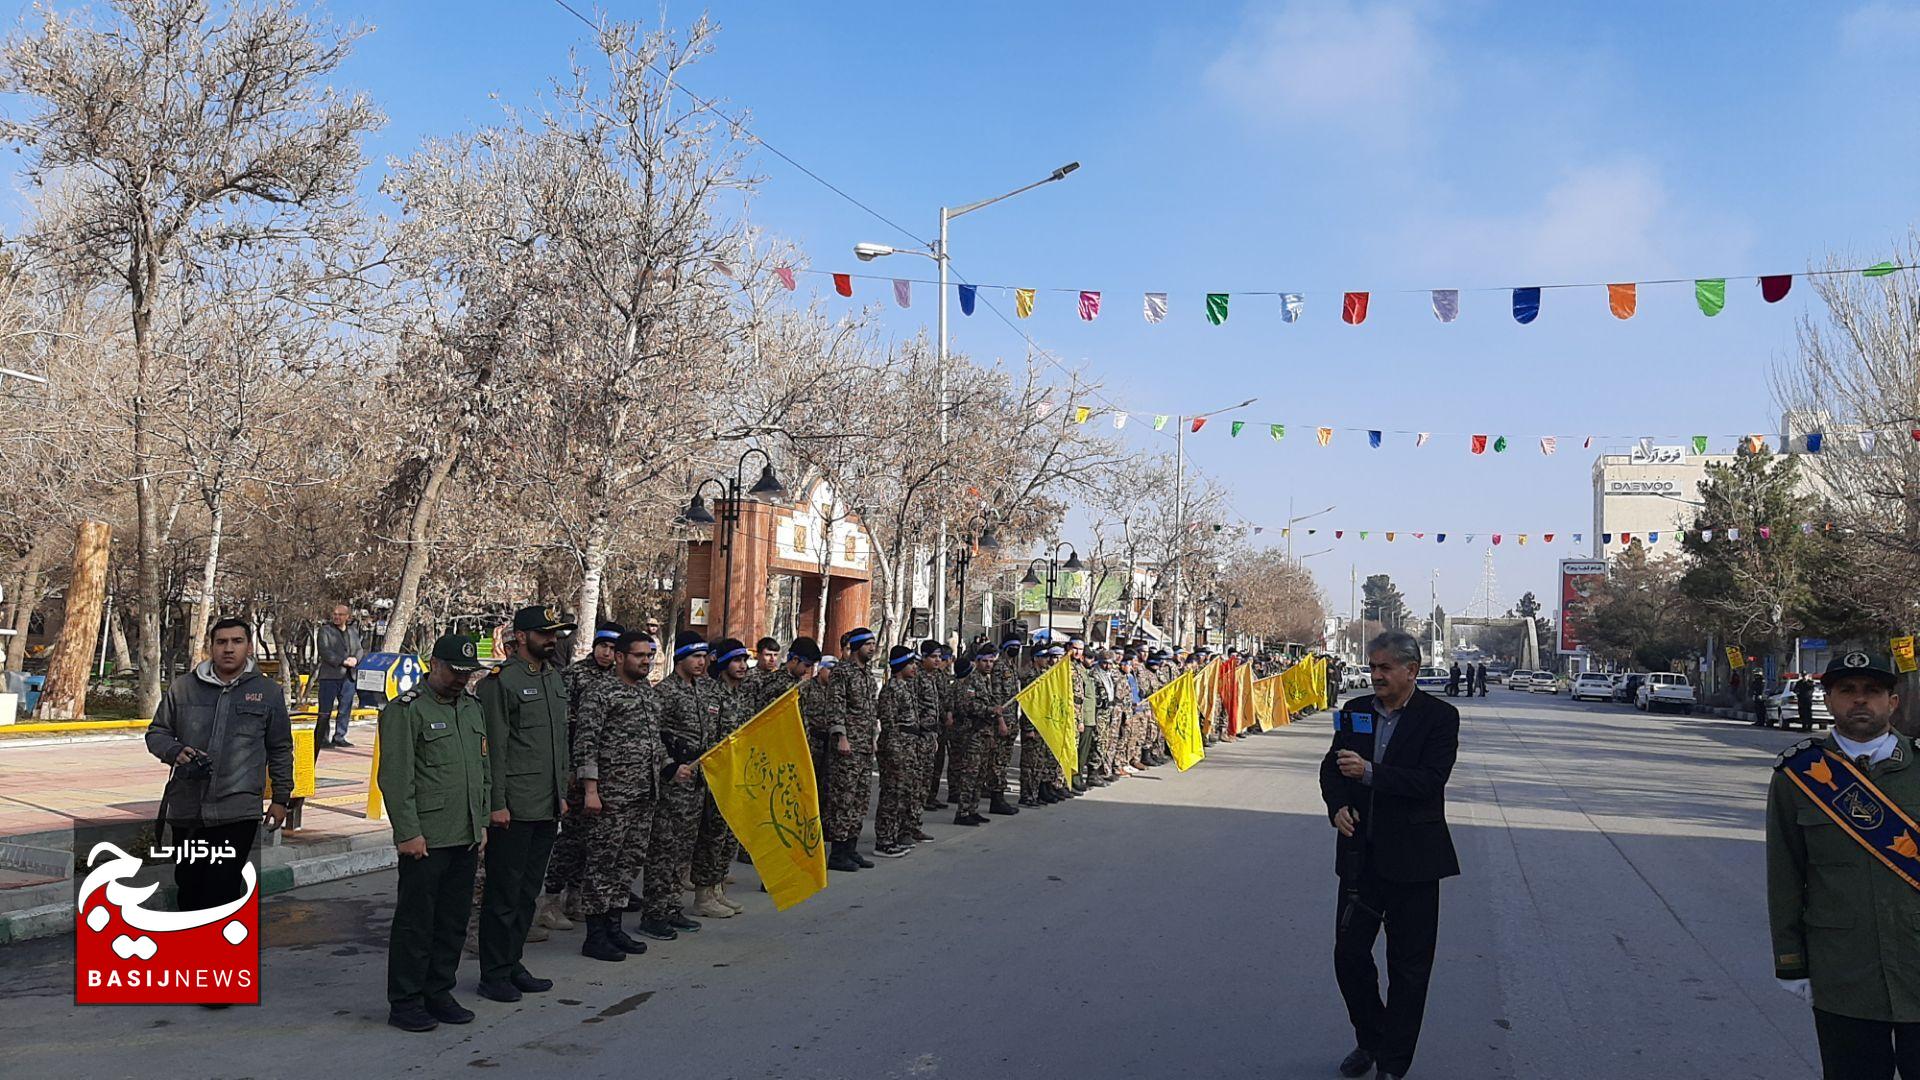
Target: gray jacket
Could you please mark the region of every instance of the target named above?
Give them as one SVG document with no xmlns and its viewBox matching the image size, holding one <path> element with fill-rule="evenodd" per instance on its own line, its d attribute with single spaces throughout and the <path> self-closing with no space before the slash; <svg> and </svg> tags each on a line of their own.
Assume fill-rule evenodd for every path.
<svg viewBox="0 0 1920 1080">
<path fill-rule="evenodd" d="M 275 803 L 288 803 L 293 789 L 292 734 L 283 690 L 275 681 L 250 668 L 228 685 L 218 681 L 209 662 L 203 662 L 171 682 L 144 737 L 149 751 L 162 761 L 173 765 L 184 745 L 201 749 L 214 759 L 210 776 L 191 782 L 177 772 L 169 777 L 165 795 L 167 820 L 209 823 L 236 821 L 260 816 L 264 780 L 271 778 Z"/>
<path fill-rule="evenodd" d="M 343 665 L 347 657 L 363 657 L 363 642 L 358 628 L 351 625 L 344 631 L 330 623 L 324 623 L 319 627 L 317 643 L 319 659 L 315 674 L 316 680 L 333 680 L 351 678 L 354 674 Z"/>
</svg>

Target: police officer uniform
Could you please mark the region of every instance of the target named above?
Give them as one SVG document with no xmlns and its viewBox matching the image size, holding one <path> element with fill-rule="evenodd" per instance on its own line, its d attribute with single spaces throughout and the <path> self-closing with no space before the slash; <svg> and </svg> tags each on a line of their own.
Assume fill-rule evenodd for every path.
<svg viewBox="0 0 1920 1080">
<path fill-rule="evenodd" d="M 398 890 L 390 934 L 387 987 L 391 1025 L 412 1031 L 431 1030 L 438 1022 L 467 1023 L 475 1016 L 451 996 L 469 913 L 469 897 L 488 818 L 491 783 L 485 718 L 478 701 L 461 687 L 450 701 L 423 682 L 387 703 L 379 716 L 379 783 L 396 845 L 421 837 L 427 846 L 423 856 L 401 855 L 398 861 Z M 482 667 L 470 637 L 449 634 L 436 641 L 430 656 L 460 673 L 467 674 Z"/>
<path fill-rule="evenodd" d="M 1831 729 L 1825 738 L 1804 740 L 1781 756 L 1768 792 L 1766 837 L 1769 912 L 1776 976 L 1788 990 L 1810 998 L 1826 1077 L 1854 1080 L 1920 1076 L 1920 886 L 1911 875 L 1918 831 L 1899 828 L 1899 815 L 1920 820 L 1920 771 L 1913 739 L 1891 730 L 1867 744 L 1854 743 Z M 1839 677 L 1865 675 L 1893 690 L 1898 680 L 1890 665 L 1861 651 L 1837 654 L 1821 678 L 1829 686 Z M 1877 829 L 1893 816 L 1887 856 L 1872 851 L 1835 814 Z M 1837 792 L 1831 811 L 1800 787 Z M 1808 758 L 1803 752 L 1817 746 L 1828 755 Z M 1853 768 L 1834 763 L 1835 755 Z"/>
</svg>

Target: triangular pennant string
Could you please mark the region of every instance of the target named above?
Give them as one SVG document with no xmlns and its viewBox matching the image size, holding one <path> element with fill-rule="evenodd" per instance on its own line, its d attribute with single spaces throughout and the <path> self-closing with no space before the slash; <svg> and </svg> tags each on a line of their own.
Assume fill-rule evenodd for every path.
<svg viewBox="0 0 1920 1080">
<path fill-rule="evenodd" d="M 1457 289 L 1437 289 L 1432 291 L 1432 306 L 1435 317 L 1440 323 L 1451 323 L 1457 318 L 1459 311 L 1459 293 Z"/>
<path fill-rule="evenodd" d="M 1231 422 L 1230 431 L 1230 437 L 1237 437 L 1245 426 L 1245 422 L 1237 420 Z"/>
<path fill-rule="evenodd" d="M 1284 438 L 1285 434 L 1285 428 L 1283 424 L 1274 423 L 1269 425 L 1269 434 L 1273 441 L 1278 442 Z"/>
<path fill-rule="evenodd" d="M 1150 324 L 1157 324 L 1164 320 L 1167 314 L 1167 294 L 1163 292 L 1151 292 L 1144 295 L 1143 310 L 1145 321 Z"/>
<path fill-rule="evenodd" d="M 1330 427 L 1317 427 L 1316 434 L 1319 445 L 1323 447 L 1328 446 L 1334 430 Z"/>
<path fill-rule="evenodd" d="M 1198 433 L 1208 420 L 1208 417 L 1202 416 L 1192 418 L 1190 429 L 1192 433 Z"/>
</svg>

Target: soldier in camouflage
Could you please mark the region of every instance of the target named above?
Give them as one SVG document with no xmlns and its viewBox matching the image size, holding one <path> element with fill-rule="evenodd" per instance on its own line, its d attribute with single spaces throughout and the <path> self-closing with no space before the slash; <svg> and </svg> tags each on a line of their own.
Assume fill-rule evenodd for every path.
<svg viewBox="0 0 1920 1080">
<path fill-rule="evenodd" d="M 958 756 L 950 785 L 956 808 L 955 825 L 982 826 L 990 820 L 978 812 L 981 791 L 985 785 L 996 732 L 1005 729 L 1006 703 L 996 696 L 1000 683 L 996 672 L 997 654 L 990 644 L 982 643 L 973 659 L 973 669 L 963 678 L 956 680 L 954 720 L 949 740 Z"/>
<path fill-rule="evenodd" d="M 926 812 L 943 809 L 948 805 L 939 798 L 940 773 L 950 760 L 951 731 L 953 724 L 952 706 L 954 677 L 949 662 L 950 652 L 936 640 L 928 639 L 920 646 L 920 672 L 918 679 L 923 705 L 928 714 L 938 717 L 935 727 L 934 751 L 929 764 L 929 778 L 924 801 L 915 805 Z M 951 782 L 948 791 L 949 799 L 954 795 Z"/>
<path fill-rule="evenodd" d="M 832 870 L 855 871 L 875 865 L 860 855 L 857 845 L 867 808 L 878 730 L 877 707 L 878 689 L 870 667 L 879 645 L 871 630 L 861 626 L 843 636 L 841 658 L 831 677 L 831 696 L 835 704 L 830 722 L 831 757 L 828 783 L 829 805 L 825 832 L 832 849 L 827 866 Z"/>
<path fill-rule="evenodd" d="M 902 857 L 912 851 L 916 837 L 913 826 L 925 789 L 925 774 L 931 760 L 933 725 L 928 721 L 927 706 L 919 676 L 919 653 L 907 646 L 894 646 L 888 655 L 889 679 L 877 697 L 880 789 L 875 822 L 875 855 L 890 858 Z"/>
<path fill-rule="evenodd" d="M 691 867 L 691 877 L 695 888 L 694 915 L 725 919 L 745 909 L 724 895 L 724 883 L 728 867 L 738 850 L 738 844 L 710 792 L 705 795 Z M 715 646 L 710 662 L 711 683 L 721 702 L 716 744 L 751 718 L 754 711 L 742 688 L 747 675 L 748 651 L 742 642 L 728 637 Z"/>
<path fill-rule="evenodd" d="M 716 742 L 721 702 L 711 680 L 705 678 L 710 649 L 701 635 L 687 630 L 675 635 L 673 672 L 658 688 L 661 707 L 661 737 L 673 769 L 656 804 L 645 871 L 641 933 L 658 940 L 674 940 L 680 931 L 699 931 L 701 924 L 685 916 L 680 907 L 679 872 L 692 855 L 705 793 L 704 781 L 694 761 Z"/>
<path fill-rule="evenodd" d="M 534 927 L 556 930 L 573 929 L 572 918 L 585 916 L 578 903 L 585 853 L 584 841 L 587 825 L 582 817 L 580 784 L 577 775 L 569 790 L 567 815 L 562 819 L 544 881 L 543 893 L 535 914 Z M 597 680 L 616 678 L 615 643 L 623 629 L 617 624 L 603 621 L 595 633 L 589 654 L 562 669 L 561 676 L 569 706 L 569 747 L 574 742 L 577 712 L 583 702 L 585 688 Z"/>
<path fill-rule="evenodd" d="M 660 704 L 657 693 L 646 681 L 658 647 L 651 635 L 638 631 L 620 633 L 613 643 L 616 664 L 612 676 L 593 677 L 582 684 L 580 705 L 574 713 L 573 769 L 581 790 L 585 866 L 580 886 L 580 904 L 588 928 L 581 955 L 614 963 L 646 950 L 646 944 L 626 935 L 622 922 L 631 887 L 645 869 L 653 820 L 662 784 L 672 769 L 660 732 Z"/>
<path fill-rule="evenodd" d="M 987 752 L 982 763 L 981 792 L 990 799 L 989 813 L 1006 816 L 1017 814 L 1019 809 L 1006 800 L 1006 773 L 1011 763 L 1015 732 L 1020 719 L 1018 706 L 1012 700 L 1022 687 L 1019 659 L 1020 643 L 1017 638 L 1009 638 L 1002 642 L 1000 659 L 995 664 L 992 686 L 993 698 L 1006 706 L 1002 722 L 991 729 Z"/>
</svg>

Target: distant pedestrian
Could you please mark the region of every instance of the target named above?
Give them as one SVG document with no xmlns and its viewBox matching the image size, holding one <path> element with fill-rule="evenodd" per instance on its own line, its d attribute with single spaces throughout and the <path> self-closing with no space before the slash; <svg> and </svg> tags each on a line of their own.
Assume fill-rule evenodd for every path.
<svg viewBox="0 0 1920 1080">
<path fill-rule="evenodd" d="M 1794 685 L 1797 708 L 1802 729 L 1809 732 L 1813 729 L 1814 719 L 1812 710 L 1814 690 L 1814 681 L 1811 675 L 1802 673 Z"/>
<path fill-rule="evenodd" d="M 346 737 L 353 707 L 357 696 L 355 685 L 358 664 L 363 655 L 363 642 L 359 629 L 353 625 L 351 608 L 345 603 L 334 606 L 328 622 L 321 625 L 317 637 L 318 662 L 315 675 L 318 698 L 318 708 L 314 732 L 314 752 L 331 747 L 348 748 L 354 746 Z"/>
<path fill-rule="evenodd" d="M 1484 697 L 1488 696 L 1488 672 L 1486 664 L 1482 662 L 1475 666 L 1474 683 L 1479 696 Z"/>
<path fill-rule="evenodd" d="M 1462 671 L 1459 663 L 1455 661 L 1450 668 L 1446 692 L 1448 696 L 1458 696 L 1462 679 Z"/>
</svg>

